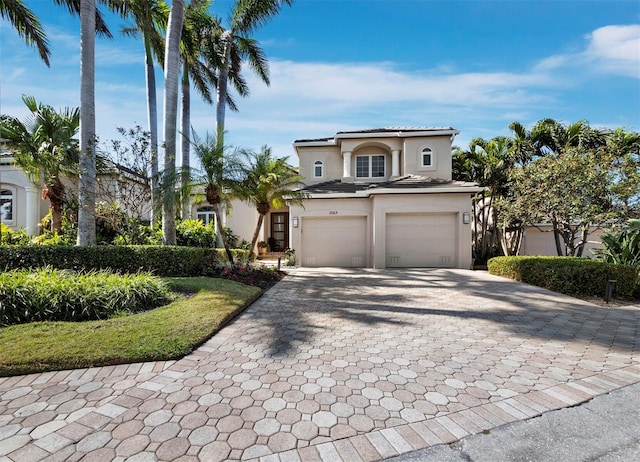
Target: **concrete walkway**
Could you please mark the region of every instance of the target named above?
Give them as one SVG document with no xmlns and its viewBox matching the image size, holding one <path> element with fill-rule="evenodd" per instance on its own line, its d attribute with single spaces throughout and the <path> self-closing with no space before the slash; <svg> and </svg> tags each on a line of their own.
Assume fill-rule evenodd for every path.
<svg viewBox="0 0 640 462">
<path fill-rule="evenodd" d="M 441 444 L 592 399 L 597 396 L 640 381 L 640 306 L 603 308 L 541 289 L 475 272 L 456 270 L 301 270 L 296 270 L 190 356 L 177 361 L 136 364 L 0 378 L 0 461 L 202 460 L 327 461 L 374 461 Z"/>
</svg>

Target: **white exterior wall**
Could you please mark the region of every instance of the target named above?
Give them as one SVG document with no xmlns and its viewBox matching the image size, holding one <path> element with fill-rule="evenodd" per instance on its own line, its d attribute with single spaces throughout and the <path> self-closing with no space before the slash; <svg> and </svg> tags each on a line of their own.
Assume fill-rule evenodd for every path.
<svg viewBox="0 0 640 462">
<path fill-rule="evenodd" d="M 237 234 L 240 240 L 244 240 L 251 242 L 258 220 L 259 215 L 256 209 L 244 202 L 234 199 L 232 202 L 231 212 L 226 215 L 226 226 L 230 228 L 236 236 Z M 258 237 L 258 241 L 265 240 L 264 235 L 265 226 L 263 226 Z"/>
<path fill-rule="evenodd" d="M 24 229 L 28 234 L 33 235 L 39 234 L 38 223 L 48 213 L 49 203 L 41 198 L 41 189 L 32 184 L 22 170 L 14 165 L 12 159 L 4 159 L 0 165 L 0 189 L 5 189 L 13 192 L 13 216 L 12 220 L 3 222 L 9 227 L 15 230 Z"/>
</svg>

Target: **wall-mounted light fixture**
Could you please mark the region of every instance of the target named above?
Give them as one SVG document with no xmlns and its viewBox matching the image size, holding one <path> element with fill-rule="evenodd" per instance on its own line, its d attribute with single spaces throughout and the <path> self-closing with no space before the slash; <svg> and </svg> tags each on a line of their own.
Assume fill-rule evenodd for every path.
<svg viewBox="0 0 640 462">
<path fill-rule="evenodd" d="M 470 222 L 470 213 L 468 212 L 463 212 L 463 224 L 469 224 Z"/>
<path fill-rule="evenodd" d="M 294 228 L 298 228 L 299 226 L 299 218 L 297 217 L 293 217 L 292 222 Z"/>
</svg>

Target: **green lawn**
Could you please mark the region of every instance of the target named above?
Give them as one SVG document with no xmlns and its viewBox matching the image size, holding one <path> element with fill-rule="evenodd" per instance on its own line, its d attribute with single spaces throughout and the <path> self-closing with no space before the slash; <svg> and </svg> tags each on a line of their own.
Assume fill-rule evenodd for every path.
<svg viewBox="0 0 640 462">
<path fill-rule="evenodd" d="M 43 322 L 24 324 L 0 328 L 0 376 L 14 375 L 49 371 L 147 361 L 177 359 L 187 354 L 215 333 L 230 319 L 262 294 L 260 289 L 228 280 L 207 278 L 166 278 L 173 289 L 194 294 L 182 298 L 166 306 L 142 313 L 105 320 L 81 322 Z"/>
</svg>

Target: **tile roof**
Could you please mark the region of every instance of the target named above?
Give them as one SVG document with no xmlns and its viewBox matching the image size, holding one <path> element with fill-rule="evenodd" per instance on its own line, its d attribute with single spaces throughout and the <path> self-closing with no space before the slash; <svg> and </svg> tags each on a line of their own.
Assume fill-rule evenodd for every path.
<svg viewBox="0 0 640 462">
<path fill-rule="evenodd" d="M 426 177 L 414 175 L 407 175 L 395 179 L 383 182 L 352 183 L 344 182 L 338 179 L 306 186 L 301 190 L 311 194 L 334 194 L 338 193 L 347 194 L 353 194 L 358 192 L 376 189 L 389 189 L 393 190 L 430 188 L 447 186 L 468 187 L 477 187 L 477 184 Z"/>
</svg>

